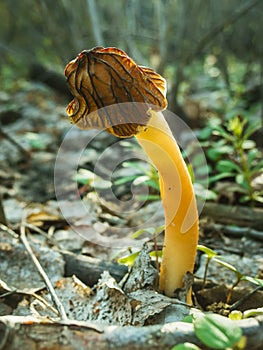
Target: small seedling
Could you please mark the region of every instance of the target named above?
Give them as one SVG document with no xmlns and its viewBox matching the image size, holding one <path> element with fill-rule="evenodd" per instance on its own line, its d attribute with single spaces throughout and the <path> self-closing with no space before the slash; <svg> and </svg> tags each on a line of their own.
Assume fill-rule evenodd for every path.
<svg viewBox="0 0 263 350">
<path fill-rule="evenodd" d="M 212 260 L 231 271 L 235 274 L 236 278 L 235 282 L 233 284 L 230 288 L 227 297 L 226 303 L 229 304 L 234 289 L 240 282 L 241 281 L 246 281 L 254 284 L 258 286 L 263 287 L 263 280 L 261 279 L 245 275 L 232 265 L 227 262 L 223 260 L 225 258 L 223 256 L 219 256 L 215 251 L 202 245 L 198 245 L 198 249 L 206 254 L 207 258 L 203 280 L 203 289 L 205 284 L 207 274 L 208 266 L 211 260 Z"/>
<path fill-rule="evenodd" d="M 159 260 L 162 256 L 162 251 L 158 250 L 156 240 L 156 236 L 165 230 L 165 226 L 163 225 L 156 228 L 147 228 L 141 229 L 135 232 L 132 236 L 133 240 L 139 238 L 142 234 L 147 233 L 152 235 L 153 237 L 155 249 L 154 250 L 150 252 L 150 256 L 154 258 L 155 258 L 156 264 L 156 269 L 159 270 Z M 118 263 L 124 264 L 129 266 L 133 265 L 135 260 L 139 254 L 140 252 L 141 251 L 137 251 L 137 252 L 127 255 L 118 259 Z"/>
<path fill-rule="evenodd" d="M 202 293 L 204 293 L 204 289 L 206 282 L 207 273 L 209 264 L 212 259 L 213 258 L 218 254 L 213 250 L 209 248 L 202 245 L 198 245 L 197 248 L 199 250 L 206 254 L 207 260 L 206 258 L 206 262 L 204 274 L 202 288 Z"/>
</svg>

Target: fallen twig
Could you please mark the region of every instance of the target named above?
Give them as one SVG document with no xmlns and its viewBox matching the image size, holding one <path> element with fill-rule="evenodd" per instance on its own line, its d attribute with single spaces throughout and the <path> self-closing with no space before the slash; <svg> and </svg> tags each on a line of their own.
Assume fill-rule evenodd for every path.
<svg viewBox="0 0 263 350">
<path fill-rule="evenodd" d="M 48 303 L 47 300 L 46 300 L 39 295 L 34 292 L 31 292 L 27 290 L 13 289 L 6 284 L 5 282 L 0 279 L 0 285 L 6 292 L 0 295 L 0 299 L 6 298 L 13 295 L 18 295 L 29 296 L 34 298 L 41 302 L 44 305 L 57 316 L 59 315 L 57 310 Z"/>
<path fill-rule="evenodd" d="M 58 251 L 62 254 L 66 264 L 65 267 L 65 276 L 68 277 L 75 275 L 82 281 L 90 287 L 96 284 L 104 271 L 109 271 L 110 275 L 115 278 L 118 283 L 128 271 L 127 266 L 112 262 L 103 261 L 99 259 L 87 256 L 81 255 L 77 255 L 71 252 L 65 251 Z"/>
<path fill-rule="evenodd" d="M 51 244 L 55 246 L 56 244 L 52 238 L 52 237 L 49 236 L 49 234 L 40 228 L 32 224 L 25 222 L 25 227 L 27 227 L 29 229 L 38 233 L 44 237 L 45 237 L 47 241 Z"/>
<path fill-rule="evenodd" d="M 0 229 L 1 229 L 6 232 L 14 238 L 19 238 L 19 235 L 13 230 L 4 224 L 0 223 Z"/>
<path fill-rule="evenodd" d="M 21 232 L 20 238 L 30 256 L 36 267 L 39 273 L 43 279 L 49 292 L 50 292 L 52 299 L 59 313 L 62 320 L 66 320 L 68 319 L 66 313 L 62 304 L 57 296 L 57 295 L 47 275 L 43 269 L 40 263 L 33 252 L 28 241 L 26 237 L 25 229 L 25 225 L 21 224 L 20 230 Z"/>
<path fill-rule="evenodd" d="M 258 286 L 255 288 L 254 289 L 244 296 L 239 300 L 233 304 L 231 305 L 230 310 L 231 311 L 236 310 L 238 308 L 248 299 L 255 293 L 259 290 L 262 290 L 263 289 L 262 286 Z"/>
<path fill-rule="evenodd" d="M 215 222 L 232 225 L 243 226 L 255 229 L 256 230 L 262 230 L 263 224 L 263 208 L 253 208 L 238 206 L 234 206 L 215 203 L 211 203 L 207 202 L 205 205 L 201 214 L 203 216 L 207 216 L 213 219 Z"/>
</svg>

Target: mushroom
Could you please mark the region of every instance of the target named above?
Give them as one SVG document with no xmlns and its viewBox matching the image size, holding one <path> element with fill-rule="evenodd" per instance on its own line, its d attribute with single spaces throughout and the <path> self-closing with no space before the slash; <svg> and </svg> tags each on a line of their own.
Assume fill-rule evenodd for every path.
<svg viewBox="0 0 263 350">
<path fill-rule="evenodd" d="M 65 67 L 65 73 L 69 86 L 74 98 L 68 106 L 67 111 L 71 122 L 83 129 L 98 128 L 104 129 L 118 137 L 130 137 L 134 135 L 159 172 L 161 197 L 164 209 L 165 219 L 165 233 L 159 284 L 159 288 L 168 296 L 174 296 L 176 290 L 183 287 L 183 279 L 187 272 L 193 273 L 198 237 L 198 215 L 194 192 L 189 173 L 177 143 L 161 111 L 167 107 L 165 79 L 151 69 L 137 65 L 125 52 L 116 48 L 107 48 L 97 47 L 87 51 L 83 51 Z M 187 293 L 186 301 L 191 304 L 191 287 Z"/>
</svg>

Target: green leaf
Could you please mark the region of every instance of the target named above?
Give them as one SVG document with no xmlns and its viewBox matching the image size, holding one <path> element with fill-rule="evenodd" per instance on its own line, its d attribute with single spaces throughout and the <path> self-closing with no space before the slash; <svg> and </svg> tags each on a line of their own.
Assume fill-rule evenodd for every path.
<svg viewBox="0 0 263 350">
<path fill-rule="evenodd" d="M 193 166 L 190 162 L 189 164 L 188 162 L 187 167 L 191 180 L 191 182 L 194 183 L 195 181 L 195 176 Z"/>
<path fill-rule="evenodd" d="M 137 252 L 132 254 L 131 254 L 127 256 L 119 258 L 117 261 L 118 263 L 130 266 L 133 266 L 135 260 L 139 254 L 139 252 Z"/>
<path fill-rule="evenodd" d="M 230 160 L 224 159 L 226 160 L 219 160 L 216 165 L 216 169 L 220 172 L 229 173 L 233 171 L 234 170 L 238 172 L 242 172 L 242 170 L 239 165 Z"/>
<path fill-rule="evenodd" d="M 205 345 L 213 349 L 225 349 L 229 347 L 233 347 L 240 339 L 242 336 L 242 331 L 240 327 L 236 326 L 235 322 L 228 319 L 220 315 L 214 314 L 208 314 L 199 316 L 195 319 L 194 323 L 194 327 L 196 335 Z"/>
<path fill-rule="evenodd" d="M 152 179 L 150 179 L 146 181 L 146 183 L 148 186 L 153 188 L 154 189 L 158 191 L 160 190 L 159 183 Z"/>
<path fill-rule="evenodd" d="M 37 150 L 44 150 L 46 146 L 46 144 L 43 139 L 43 136 L 37 133 L 32 132 L 28 132 L 25 134 L 25 138 L 28 142 L 31 148 L 33 148 Z"/>
<path fill-rule="evenodd" d="M 222 266 L 235 273 L 238 278 L 242 278 L 243 276 L 243 274 L 237 270 L 234 266 L 224 261 L 220 260 L 221 257 L 216 257 L 218 258 L 214 258 L 214 262 L 215 261 L 221 265 Z"/>
<path fill-rule="evenodd" d="M 160 196 L 158 195 L 140 195 L 136 198 L 140 201 L 149 201 L 160 200 Z"/>
<path fill-rule="evenodd" d="M 252 140 L 246 140 L 242 143 L 242 147 L 244 150 L 253 149 L 255 146 L 256 148 L 256 145 L 254 141 Z"/>
<path fill-rule="evenodd" d="M 182 319 L 182 322 L 189 323 L 193 323 L 194 319 L 194 316 L 191 314 L 186 316 Z"/>
<path fill-rule="evenodd" d="M 218 196 L 214 191 L 206 189 L 202 184 L 198 183 L 194 183 L 194 191 L 196 196 L 203 199 L 208 200 L 216 200 Z"/>
<path fill-rule="evenodd" d="M 134 175 L 130 176 L 126 176 L 118 179 L 114 181 L 114 185 L 117 186 L 131 182 L 135 180 L 138 176 L 137 175 Z"/>
<path fill-rule="evenodd" d="M 88 178 L 86 177 L 88 176 L 78 173 L 77 174 L 73 176 L 73 180 L 80 184 L 84 185 L 88 184 L 91 180 Z"/>
<path fill-rule="evenodd" d="M 262 171 L 263 165 L 263 159 L 259 161 L 253 168 L 253 173 L 257 172 L 258 171 Z"/>
<path fill-rule="evenodd" d="M 235 178 L 236 184 L 240 186 L 240 189 L 238 189 L 238 192 L 246 194 L 250 191 L 250 184 L 248 183 L 249 179 L 246 179 L 245 174 L 238 174 Z"/>
<path fill-rule="evenodd" d="M 140 252 L 139 251 L 134 253 L 133 253 L 129 255 L 122 257 L 117 260 L 118 263 L 130 266 L 130 267 L 133 266 L 136 259 Z M 151 251 L 149 254 L 151 257 L 156 258 L 156 254 L 159 258 L 162 258 L 162 251 L 160 250 L 156 251 Z"/>
<path fill-rule="evenodd" d="M 250 167 L 252 163 L 255 159 L 258 153 L 258 150 L 256 149 L 252 149 L 250 150 L 249 150 L 247 154 L 248 162 L 248 163 Z"/>
<path fill-rule="evenodd" d="M 225 178 L 229 178 L 230 176 L 230 178 L 235 176 L 235 173 L 227 172 L 226 173 L 222 173 L 212 176 L 209 177 L 209 183 L 217 182 L 217 181 L 222 179 Z"/>
<path fill-rule="evenodd" d="M 125 168 L 129 168 L 129 167 L 134 168 L 138 171 L 139 170 L 143 175 L 146 171 L 146 169 L 143 165 L 143 163 L 134 161 L 135 162 L 131 161 L 126 161 L 122 163 L 122 166 Z"/>
<path fill-rule="evenodd" d="M 206 127 L 200 130 L 198 134 L 198 138 L 201 140 L 206 140 L 210 138 L 212 134 L 212 128 L 209 126 Z"/>
<path fill-rule="evenodd" d="M 203 245 L 197 245 L 197 249 L 200 251 L 204 252 L 208 257 L 208 258 L 212 258 L 218 254 L 213 250 Z"/>
<path fill-rule="evenodd" d="M 246 310 L 245 309 L 243 316 L 244 318 L 255 317 L 261 315 L 263 315 L 263 307 L 254 309 Z"/>
<path fill-rule="evenodd" d="M 152 257 L 155 258 L 158 256 L 158 258 L 162 258 L 162 250 L 157 250 L 159 251 L 152 251 L 148 254 Z"/>
<path fill-rule="evenodd" d="M 237 310 L 233 310 L 233 312 L 232 310 L 228 316 L 231 320 L 235 321 L 237 320 L 241 320 L 243 317 L 243 313 L 241 311 Z"/>
<path fill-rule="evenodd" d="M 165 227 L 165 225 L 161 225 L 156 228 L 155 229 L 154 234 L 157 235 L 162 232 L 164 231 Z"/>
<path fill-rule="evenodd" d="M 222 127 L 218 126 L 217 126 L 214 131 L 213 134 L 215 135 L 219 135 L 225 139 L 231 142 L 233 142 L 234 138 L 232 135 L 225 131 Z"/>
<path fill-rule="evenodd" d="M 241 279 L 252 283 L 257 285 L 263 287 L 263 279 L 256 278 L 248 276 L 242 276 L 242 278 Z"/>
<path fill-rule="evenodd" d="M 247 195 L 242 195 L 244 196 L 241 196 L 239 200 L 241 204 L 242 203 L 246 203 L 250 201 L 251 201 L 251 197 Z"/>
<path fill-rule="evenodd" d="M 232 153 L 233 149 L 233 148 L 227 145 L 216 145 L 207 150 L 207 156 L 212 160 L 216 161 L 222 157 L 223 155 L 227 154 Z"/>
<path fill-rule="evenodd" d="M 133 182 L 134 185 L 137 186 L 138 186 L 145 183 L 149 180 L 149 176 L 147 175 L 142 175 L 137 177 L 136 177 L 134 181 Z"/>
<path fill-rule="evenodd" d="M 230 119 L 228 123 L 227 128 L 229 131 L 233 132 L 234 135 L 239 138 L 242 134 L 244 129 L 245 124 L 246 126 L 247 121 L 248 120 L 244 119 L 241 120 L 239 116 L 235 116 L 234 118 Z"/>
<path fill-rule="evenodd" d="M 179 344 L 172 348 L 171 350 L 201 350 L 201 348 L 194 344 L 186 342 L 186 343 Z"/>
<path fill-rule="evenodd" d="M 263 196 L 258 195 L 254 195 L 256 196 L 253 196 L 253 198 L 256 202 L 261 203 L 263 204 Z"/>
<path fill-rule="evenodd" d="M 99 176 L 92 172 L 86 169 L 79 169 L 78 173 L 73 177 L 73 180 L 77 181 L 78 183 L 85 184 L 89 184 L 96 189 L 106 189 L 111 188 L 112 184 L 110 181 L 105 180 Z"/>
<path fill-rule="evenodd" d="M 155 229 L 153 228 L 146 228 L 148 229 L 143 229 L 137 230 L 137 231 L 133 233 L 132 238 L 133 239 L 135 239 L 139 237 L 144 233 L 146 232 L 152 234 L 153 236 Z"/>
<path fill-rule="evenodd" d="M 161 225 L 156 228 L 151 227 L 147 228 L 144 228 L 137 231 L 133 233 L 132 238 L 135 239 L 142 235 L 142 234 L 146 232 L 147 233 L 151 234 L 152 235 L 157 235 L 162 232 L 165 228 L 165 225 Z"/>
<path fill-rule="evenodd" d="M 111 188 L 112 184 L 111 182 L 103 179 L 99 177 L 95 177 L 94 182 L 93 180 L 92 186 L 96 189 L 107 189 Z"/>
<path fill-rule="evenodd" d="M 244 131 L 243 139 L 246 140 L 254 133 L 261 128 L 261 127 L 260 123 L 256 122 L 258 123 L 252 123 L 247 127 L 245 133 Z"/>
</svg>

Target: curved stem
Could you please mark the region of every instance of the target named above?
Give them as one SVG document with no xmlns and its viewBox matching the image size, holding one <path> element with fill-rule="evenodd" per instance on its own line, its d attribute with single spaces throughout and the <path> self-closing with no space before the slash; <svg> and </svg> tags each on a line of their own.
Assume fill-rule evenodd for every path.
<svg viewBox="0 0 263 350">
<path fill-rule="evenodd" d="M 171 131 L 161 112 L 151 111 L 151 118 L 146 128 L 136 135 L 138 141 L 154 164 L 159 172 L 160 180 L 160 187 L 165 216 L 165 235 L 161 269 L 160 274 L 160 288 L 168 296 L 173 296 L 176 289 L 183 287 L 183 278 L 187 271 L 193 272 L 195 260 L 198 237 L 198 215 L 194 192 L 189 173 L 176 141 L 173 136 Z M 191 304 L 191 291 L 189 291 L 187 297 L 187 302 Z"/>
</svg>

